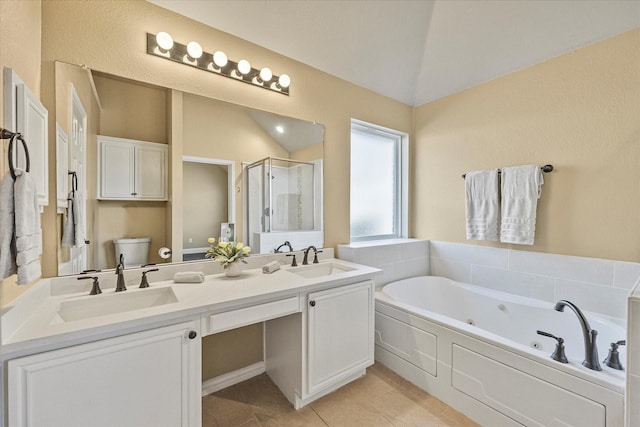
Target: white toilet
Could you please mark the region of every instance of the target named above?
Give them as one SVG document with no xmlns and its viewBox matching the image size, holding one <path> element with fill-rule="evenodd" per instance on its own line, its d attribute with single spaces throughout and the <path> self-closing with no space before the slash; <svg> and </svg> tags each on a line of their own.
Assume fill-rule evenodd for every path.
<svg viewBox="0 0 640 427">
<path fill-rule="evenodd" d="M 151 241 L 151 237 L 142 237 L 140 238 L 126 238 L 114 239 L 115 256 L 116 264 L 117 264 L 120 258 L 120 254 L 122 254 L 124 258 L 124 264 L 125 268 L 130 267 L 138 267 L 148 263 L 148 259 L 149 249 Z"/>
</svg>

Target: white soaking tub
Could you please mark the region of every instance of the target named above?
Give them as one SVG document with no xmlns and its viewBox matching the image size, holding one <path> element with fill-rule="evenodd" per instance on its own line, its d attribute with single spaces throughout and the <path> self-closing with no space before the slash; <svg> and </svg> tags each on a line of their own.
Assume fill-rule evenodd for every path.
<svg viewBox="0 0 640 427">
<path fill-rule="evenodd" d="M 376 359 L 415 384 L 486 426 L 532 426 L 621 427 L 624 423 L 624 394 L 625 372 L 612 369 L 602 363 L 608 353 L 610 343 L 625 339 L 626 331 L 621 320 L 585 313 L 591 328 L 598 331 L 597 341 L 602 371 L 593 371 L 581 365 L 584 358 L 584 341 L 578 317 L 567 307 L 562 313 L 554 310 L 554 304 L 457 282 L 443 277 L 421 276 L 387 284 L 376 292 L 376 317 L 375 321 Z M 549 358 L 556 345 L 556 340 L 536 334 L 538 329 L 564 338 L 568 363 L 564 364 Z M 620 359 L 624 367 L 626 362 L 625 346 L 620 346 Z"/>
</svg>

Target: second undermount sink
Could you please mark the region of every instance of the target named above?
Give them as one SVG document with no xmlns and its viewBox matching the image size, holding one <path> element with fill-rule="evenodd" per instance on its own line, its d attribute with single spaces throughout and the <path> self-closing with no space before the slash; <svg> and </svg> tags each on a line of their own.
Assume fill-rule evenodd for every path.
<svg viewBox="0 0 640 427">
<path fill-rule="evenodd" d="M 150 288 L 142 290 L 129 291 L 107 294 L 102 294 L 75 300 L 63 301 L 59 304 L 58 314 L 64 322 L 69 322 L 107 315 L 147 308 L 178 302 L 177 298 L 171 287 L 164 287 L 162 288 Z"/>
<path fill-rule="evenodd" d="M 307 278 L 314 278 L 334 275 L 355 270 L 354 268 L 330 262 L 325 263 L 313 264 L 304 266 L 292 267 L 289 271 L 302 277 Z"/>
</svg>

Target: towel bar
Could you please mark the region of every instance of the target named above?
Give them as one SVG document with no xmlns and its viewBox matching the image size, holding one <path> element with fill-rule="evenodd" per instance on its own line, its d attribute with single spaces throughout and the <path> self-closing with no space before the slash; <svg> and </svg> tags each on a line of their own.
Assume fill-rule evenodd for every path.
<svg viewBox="0 0 640 427">
<path fill-rule="evenodd" d="M 544 173 L 548 173 L 553 171 L 554 169 L 553 165 L 549 164 L 545 165 L 540 167 L 540 168 Z M 463 180 L 466 176 L 466 174 L 463 174 L 462 176 Z M 502 170 L 498 169 L 498 173 L 501 173 L 501 171 Z"/>
</svg>

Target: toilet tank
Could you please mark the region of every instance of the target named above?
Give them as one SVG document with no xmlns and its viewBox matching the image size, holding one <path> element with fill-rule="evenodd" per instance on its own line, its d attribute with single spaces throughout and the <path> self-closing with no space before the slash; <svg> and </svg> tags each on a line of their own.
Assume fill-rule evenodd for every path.
<svg viewBox="0 0 640 427">
<path fill-rule="evenodd" d="M 124 267 L 138 267 L 148 263 L 148 257 L 151 240 L 151 237 L 141 237 L 139 238 L 126 238 L 114 239 L 115 259 L 117 264 L 121 253 L 124 258 Z"/>
</svg>

